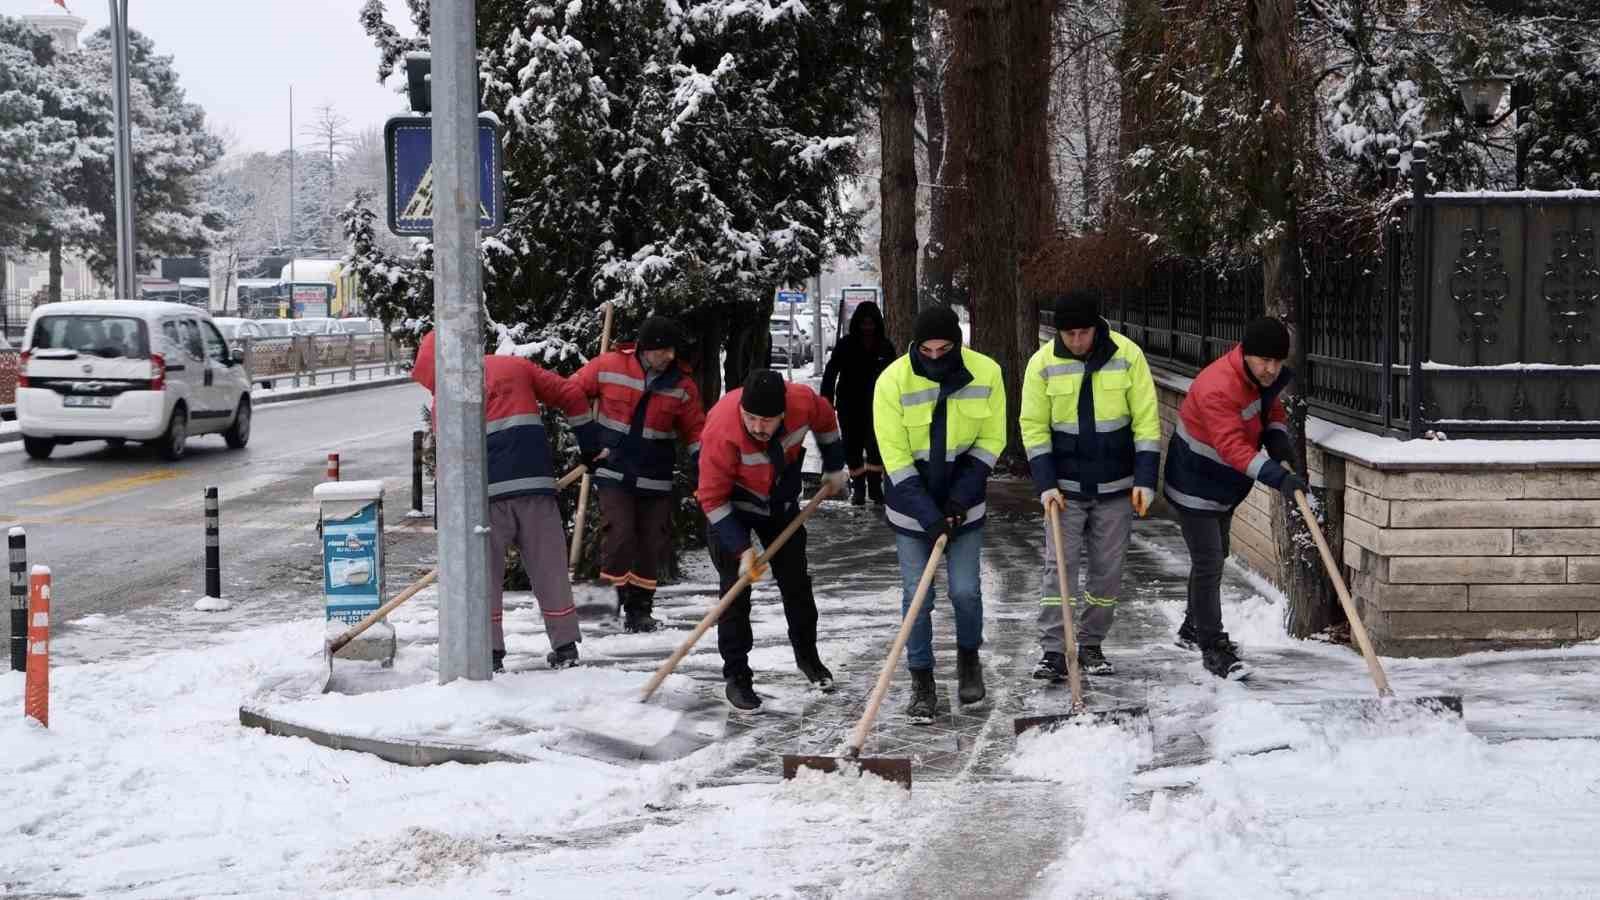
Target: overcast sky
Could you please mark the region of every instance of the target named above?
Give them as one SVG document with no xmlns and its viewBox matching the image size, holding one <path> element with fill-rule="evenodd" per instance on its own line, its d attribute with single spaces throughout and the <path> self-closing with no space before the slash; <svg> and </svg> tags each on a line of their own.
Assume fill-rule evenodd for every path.
<svg viewBox="0 0 1600 900">
<path fill-rule="evenodd" d="M 405 111 L 405 98 L 392 90 L 402 80 L 393 76 L 387 86 L 376 81 L 377 53 L 356 18 L 363 0 L 128 0 L 130 25 L 153 40 L 159 53 L 172 56 L 189 99 L 205 108 L 211 127 L 236 139 L 232 149 L 273 151 L 286 148 L 289 140 L 289 86 L 293 83 L 296 130 L 312 118 L 315 108 L 330 103 L 358 129 L 381 125 L 389 115 Z M 88 20 L 83 37 L 109 23 L 109 0 L 66 0 L 71 13 Z M 51 0 L 0 0 L 0 15 L 60 14 Z M 403 0 L 385 0 L 393 24 L 406 34 L 413 33 Z M 307 140 L 297 133 L 297 146 Z"/>
</svg>

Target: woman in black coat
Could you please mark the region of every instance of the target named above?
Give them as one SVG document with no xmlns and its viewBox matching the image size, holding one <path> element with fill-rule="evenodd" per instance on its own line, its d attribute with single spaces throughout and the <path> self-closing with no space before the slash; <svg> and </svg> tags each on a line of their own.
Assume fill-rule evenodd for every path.
<svg viewBox="0 0 1600 900">
<path fill-rule="evenodd" d="M 884 470 L 874 430 L 872 409 L 875 384 L 881 372 L 898 355 L 886 332 L 883 316 L 878 306 L 871 301 L 861 303 L 852 314 L 847 333 L 840 338 L 825 368 L 821 392 L 836 408 L 842 429 L 852 484 L 852 505 L 864 505 L 868 494 L 875 504 L 883 505 L 882 479 Z"/>
</svg>

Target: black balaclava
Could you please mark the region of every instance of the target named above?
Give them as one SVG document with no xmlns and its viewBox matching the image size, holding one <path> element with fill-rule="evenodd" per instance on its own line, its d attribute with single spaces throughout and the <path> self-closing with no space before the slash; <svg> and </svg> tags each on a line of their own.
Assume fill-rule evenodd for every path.
<svg viewBox="0 0 1600 900">
<path fill-rule="evenodd" d="M 933 381 L 941 381 L 961 368 L 963 364 L 961 352 L 962 338 L 959 319 L 954 311 L 947 307 L 937 306 L 923 310 L 916 319 L 914 326 L 912 352 L 923 375 Z M 952 351 L 937 359 L 931 359 L 922 354 L 920 348 L 923 343 L 932 340 L 948 340 L 956 345 Z"/>
</svg>

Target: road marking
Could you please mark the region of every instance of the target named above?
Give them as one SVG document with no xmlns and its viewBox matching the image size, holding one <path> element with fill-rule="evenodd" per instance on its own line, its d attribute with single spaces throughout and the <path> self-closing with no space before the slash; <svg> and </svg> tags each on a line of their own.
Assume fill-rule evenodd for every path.
<svg viewBox="0 0 1600 900">
<path fill-rule="evenodd" d="M 0 476 L 0 488 L 10 487 L 51 477 L 79 472 L 82 468 L 62 467 L 54 468 L 33 468 L 21 470 Z"/>
<path fill-rule="evenodd" d="M 168 468 L 128 477 L 62 490 L 36 498 L 23 501 L 18 505 L 47 507 L 72 505 L 138 489 L 153 484 L 179 478 L 177 469 Z"/>
</svg>

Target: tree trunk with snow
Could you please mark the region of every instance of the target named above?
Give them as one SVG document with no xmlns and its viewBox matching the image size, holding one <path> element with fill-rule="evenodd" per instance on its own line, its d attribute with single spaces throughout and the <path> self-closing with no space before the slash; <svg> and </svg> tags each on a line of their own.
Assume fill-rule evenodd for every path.
<svg viewBox="0 0 1600 900">
<path fill-rule="evenodd" d="M 950 300 L 953 279 L 958 257 L 950 232 L 950 179 L 952 174 L 946 165 L 948 136 L 944 106 L 944 84 L 948 69 L 943 62 L 947 49 L 943 41 L 936 43 L 932 22 L 932 10 L 928 2 L 918 0 L 916 18 L 918 61 L 917 89 L 926 127 L 926 172 L 930 183 L 928 240 L 924 247 L 922 260 L 923 302 L 930 304 L 947 304 Z M 895 333 L 891 322 L 890 330 L 900 342 L 908 338 Z"/>
<path fill-rule="evenodd" d="M 1286 400 L 1291 434 L 1296 453 L 1295 471 L 1308 477 L 1305 423 L 1307 414 L 1307 320 L 1301 295 L 1301 256 L 1296 168 L 1301 122 L 1298 113 L 1299 68 L 1295 46 L 1295 8 L 1293 0 L 1249 0 L 1248 57 L 1252 84 L 1263 111 L 1260 144 L 1262 160 L 1257 188 L 1258 208 L 1270 237 L 1262 249 L 1265 314 L 1283 319 L 1295 333 L 1291 362 L 1299 380 Z M 1289 501 L 1273 504 L 1273 532 L 1279 555 L 1279 579 L 1289 599 L 1285 625 L 1290 634 L 1301 638 L 1325 629 L 1333 620 L 1332 598 L 1305 523 Z"/>
<path fill-rule="evenodd" d="M 916 206 L 917 186 L 915 131 L 916 119 L 915 71 L 916 61 L 912 27 L 914 0 L 883 0 L 880 15 L 882 49 L 888 63 L 881 86 L 879 107 L 882 171 L 880 186 L 881 222 L 879 245 L 882 291 L 889 334 L 897 341 L 909 338 L 918 308 Z"/>
</svg>

